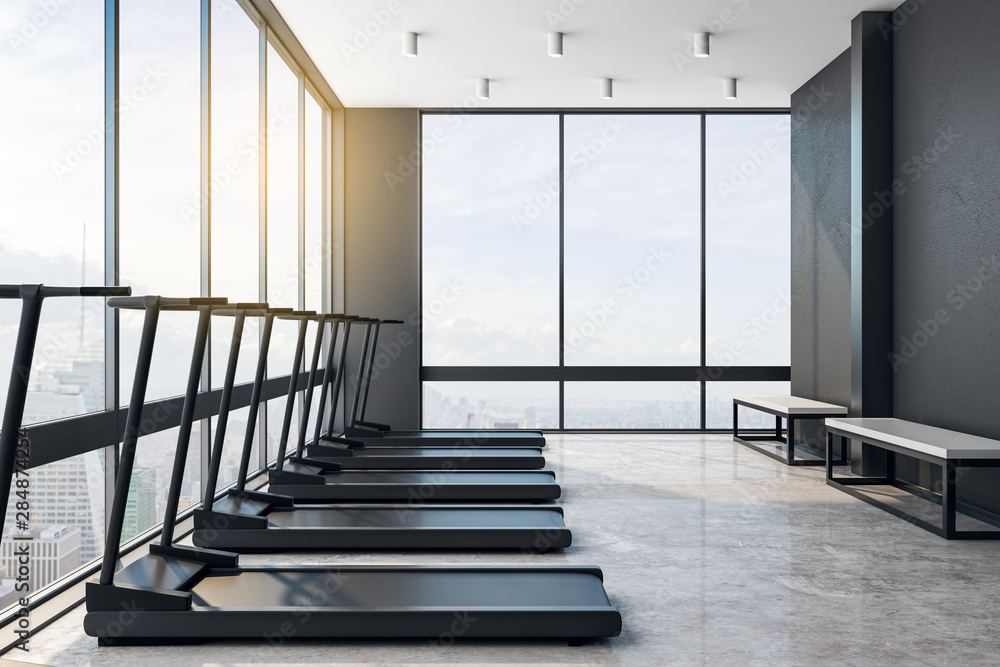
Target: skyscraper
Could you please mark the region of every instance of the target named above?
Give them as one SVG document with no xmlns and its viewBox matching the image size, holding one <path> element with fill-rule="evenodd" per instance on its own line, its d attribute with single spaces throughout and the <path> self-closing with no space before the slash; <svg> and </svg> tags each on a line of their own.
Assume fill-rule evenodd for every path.
<svg viewBox="0 0 1000 667">
<path fill-rule="evenodd" d="M 126 506 L 122 536 L 122 542 L 127 541 L 152 526 L 156 523 L 156 470 L 149 468 L 136 469 L 130 480 L 128 500 Z"/>
</svg>

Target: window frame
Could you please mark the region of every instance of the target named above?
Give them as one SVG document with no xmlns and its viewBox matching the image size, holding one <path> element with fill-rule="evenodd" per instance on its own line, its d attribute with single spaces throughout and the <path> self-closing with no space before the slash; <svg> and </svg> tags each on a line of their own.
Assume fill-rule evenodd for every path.
<svg viewBox="0 0 1000 667">
<path fill-rule="evenodd" d="M 528 381 L 556 381 L 559 385 L 559 432 L 604 431 L 608 429 L 566 429 L 565 424 L 565 383 L 576 381 L 592 382 L 695 381 L 700 382 L 700 429 L 623 429 L 619 432 L 722 433 L 731 429 L 707 428 L 706 407 L 706 382 L 755 381 L 790 382 L 791 366 L 724 366 L 707 364 L 706 326 L 707 284 L 707 155 L 706 136 L 708 115 L 758 115 L 790 116 L 790 108 L 776 108 L 621 109 L 593 108 L 569 109 L 483 109 L 465 108 L 443 109 L 433 108 L 421 109 L 419 113 L 418 142 L 423 147 L 424 115 L 557 115 L 559 119 L 560 180 L 559 205 L 559 366 L 438 366 L 423 364 L 423 340 L 420 336 L 419 408 L 423 427 L 424 401 L 423 382 Z M 563 183 L 565 175 L 565 118 L 572 115 L 698 115 L 700 121 L 700 364 L 693 366 L 565 366 L 565 189 Z M 423 327 L 423 206 L 419 211 L 420 238 L 419 263 L 421 331 Z M 424 183 L 421 161 L 421 189 Z"/>
</svg>

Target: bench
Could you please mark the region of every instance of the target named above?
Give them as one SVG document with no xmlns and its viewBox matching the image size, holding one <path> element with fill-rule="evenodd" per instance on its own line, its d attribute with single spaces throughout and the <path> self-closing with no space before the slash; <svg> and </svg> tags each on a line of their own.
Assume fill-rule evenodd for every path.
<svg viewBox="0 0 1000 667">
<path fill-rule="evenodd" d="M 1000 441 L 891 418 L 828 418 L 825 423 L 827 432 L 826 478 L 829 485 L 947 539 L 1000 539 L 1000 530 L 956 530 L 956 517 L 959 506 L 956 497 L 957 483 L 961 475 L 956 473 L 959 468 L 980 467 L 1000 467 Z M 886 450 L 885 477 L 834 477 L 832 453 L 835 438 L 840 438 L 842 451 L 847 439 L 853 439 Z M 889 504 L 861 491 L 858 487 L 876 485 L 893 486 L 940 505 L 942 518 L 941 527 L 916 516 L 901 507 Z M 940 494 L 896 480 L 896 454 L 902 454 L 942 467 L 942 484 Z M 963 506 L 963 514 L 1000 528 L 996 519 L 972 508 Z"/>
<path fill-rule="evenodd" d="M 804 465 L 823 466 L 826 459 L 821 448 L 813 449 L 795 444 L 795 421 L 806 419 L 821 419 L 838 416 L 845 416 L 849 413 L 846 407 L 793 396 L 769 395 L 752 395 L 742 394 L 733 396 L 733 437 L 735 441 L 751 448 L 789 466 Z M 739 435 L 738 406 L 742 406 L 774 415 L 776 419 L 774 436 L 766 435 Z M 808 452 L 813 458 L 796 458 L 796 446 Z M 787 437 L 782 434 L 782 419 L 787 420 Z M 841 460 L 846 460 L 846 449 L 841 449 Z M 756 443 L 767 442 L 773 443 L 769 448 Z M 782 455 L 782 448 L 787 453 Z"/>
</svg>

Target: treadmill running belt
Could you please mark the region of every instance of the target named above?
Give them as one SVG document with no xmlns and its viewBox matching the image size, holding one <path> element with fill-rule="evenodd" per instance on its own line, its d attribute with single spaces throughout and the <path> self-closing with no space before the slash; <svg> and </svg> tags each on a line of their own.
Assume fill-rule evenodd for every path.
<svg viewBox="0 0 1000 667">
<path fill-rule="evenodd" d="M 509 509 L 479 509 L 474 510 L 422 508 L 418 510 L 404 508 L 397 509 L 335 509 L 331 508 L 301 509 L 294 511 L 273 511 L 267 516 L 268 522 L 279 529 L 312 528 L 378 528 L 401 529 L 465 528 L 472 529 L 499 528 L 564 529 L 562 515 L 559 511 L 533 508 L 525 510 Z"/>
<path fill-rule="evenodd" d="M 326 479 L 328 485 L 373 484 L 439 485 L 466 484 L 491 485 L 518 484 L 551 484 L 554 476 L 549 472 L 520 472 L 514 473 L 502 471 L 494 472 L 477 471 L 473 472 L 455 471 L 440 472 L 430 471 L 351 471 L 327 474 Z"/>
<path fill-rule="evenodd" d="M 556 576 L 542 572 L 440 572 L 373 568 L 364 572 L 345 569 L 321 573 L 290 570 L 273 571 L 248 569 L 233 575 L 211 575 L 198 582 L 193 589 L 193 608 L 258 609 L 304 606 L 370 609 L 447 607 L 460 610 L 505 607 L 607 607 L 610 603 L 599 577 L 584 573 L 561 573 Z"/>
</svg>

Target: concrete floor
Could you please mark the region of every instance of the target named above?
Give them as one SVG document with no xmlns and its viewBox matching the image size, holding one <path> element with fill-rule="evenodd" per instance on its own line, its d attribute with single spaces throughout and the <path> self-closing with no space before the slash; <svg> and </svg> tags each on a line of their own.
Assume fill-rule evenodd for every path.
<svg viewBox="0 0 1000 667">
<path fill-rule="evenodd" d="M 546 457 L 562 484 L 567 523 L 573 529 L 575 546 L 563 552 L 537 556 L 492 553 L 288 555 L 243 556 L 243 563 L 569 563 L 601 565 L 607 591 L 625 619 L 621 637 L 573 649 L 562 642 L 470 642 L 447 646 L 426 642 L 303 642 L 274 647 L 253 643 L 218 642 L 198 646 L 100 649 L 82 630 L 83 608 L 78 608 L 33 638 L 29 655 L 16 650 L 4 657 L 52 665 L 473 665 L 583 664 L 618 665 L 995 665 L 1000 663 L 1000 596 L 996 595 L 1000 563 L 1000 542 L 949 542 L 827 486 L 820 468 L 788 468 L 723 436 L 623 435 L 550 435 Z"/>
</svg>

